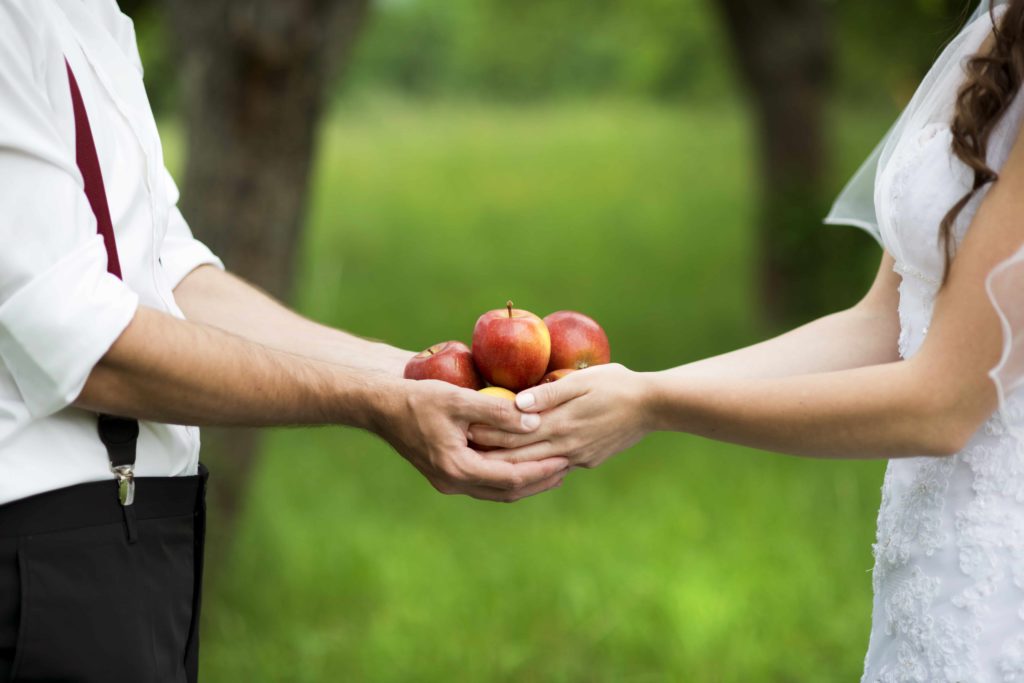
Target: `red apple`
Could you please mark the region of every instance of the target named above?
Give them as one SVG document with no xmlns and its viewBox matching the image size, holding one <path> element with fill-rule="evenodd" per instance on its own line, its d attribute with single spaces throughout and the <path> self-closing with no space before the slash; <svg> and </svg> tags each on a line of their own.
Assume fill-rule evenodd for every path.
<svg viewBox="0 0 1024 683">
<path fill-rule="evenodd" d="M 472 341 L 472 355 L 478 369 L 485 379 L 490 383 L 516 392 L 535 385 L 545 373 L 550 355 L 550 336 L 544 323 L 536 314 L 514 308 L 510 300 L 504 309 L 490 311 L 480 316 L 475 326 Z"/>
<path fill-rule="evenodd" d="M 541 380 L 539 384 L 544 384 L 556 381 L 576 371 L 571 368 L 562 368 L 548 372 Z"/>
<path fill-rule="evenodd" d="M 581 313 L 573 311 L 559 311 L 546 316 L 544 320 L 551 336 L 551 350 L 548 371 L 563 369 L 581 369 L 595 365 L 610 363 L 610 348 L 607 336 L 599 324 L 591 318 Z"/>
<path fill-rule="evenodd" d="M 405 366 L 404 378 L 416 380 L 432 379 L 439 380 L 470 389 L 477 390 L 483 387 L 485 383 L 476 369 L 470 349 L 461 341 L 447 341 L 432 346 L 411 358 Z"/>
</svg>

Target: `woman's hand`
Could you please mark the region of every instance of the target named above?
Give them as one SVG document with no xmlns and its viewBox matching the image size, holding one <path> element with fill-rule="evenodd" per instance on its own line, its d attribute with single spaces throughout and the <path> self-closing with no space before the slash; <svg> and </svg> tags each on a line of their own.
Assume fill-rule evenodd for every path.
<svg viewBox="0 0 1024 683">
<path fill-rule="evenodd" d="M 646 396 L 641 375 L 618 364 L 609 364 L 577 371 L 560 380 L 523 391 L 516 398 L 516 406 L 525 413 L 540 413 L 540 427 L 527 434 L 516 434 L 477 424 L 470 426 L 470 438 L 475 444 L 503 449 L 489 452 L 488 456 L 514 462 L 521 462 L 565 455 L 573 466 L 594 468 L 613 455 L 633 445 L 651 431 L 645 404 Z"/>
</svg>

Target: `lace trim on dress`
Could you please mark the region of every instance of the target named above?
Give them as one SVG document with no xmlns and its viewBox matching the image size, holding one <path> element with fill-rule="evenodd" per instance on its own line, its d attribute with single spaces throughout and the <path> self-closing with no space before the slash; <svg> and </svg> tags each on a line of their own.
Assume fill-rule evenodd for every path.
<svg viewBox="0 0 1024 683">
<path fill-rule="evenodd" d="M 925 279 L 913 277 L 913 272 L 898 263 L 894 266 L 894 271 L 900 274 L 902 279 L 899 288 L 900 295 L 898 310 L 900 321 L 900 332 L 898 338 L 898 351 L 901 358 L 908 358 L 919 349 L 928 332 L 938 284 L 929 283 Z"/>
<path fill-rule="evenodd" d="M 939 279 L 912 267 L 904 263 L 898 261 L 894 263 L 893 271 L 904 277 L 909 276 L 916 278 L 926 284 L 933 286 L 937 290 L 941 283 Z M 933 292 L 932 299 L 935 296 Z"/>
</svg>

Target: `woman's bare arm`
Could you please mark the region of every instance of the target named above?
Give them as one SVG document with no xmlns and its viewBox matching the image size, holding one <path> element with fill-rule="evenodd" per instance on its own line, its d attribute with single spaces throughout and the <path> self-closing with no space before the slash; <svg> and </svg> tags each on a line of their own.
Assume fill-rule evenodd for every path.
<svg viewBox="0 0 1024 683">
<path fill-rule="evenodd" d="M 527 440 L 484 427 L 471 431 L 474 442 L 512 448 L 496 456 L 516 460 L 546 454 L 566 454 L 578 465 L 594 465 L 653 430 L 676 430 L 784 453 L 823 457 L 872 458 L 956 453 L 995 409 L 998 398 L 988 372 L 997 363 L 1002 346 L 1000 323 L 985 289 L 985 280 L 994 267 L 1015 252 L 1024 240 L 1024 142 L 1018 139 L 1002 172 L 979 209 L 953 263 L 947 280 L 937 297 L 929 333 L 919 351 L 908 361 L 885 362 L 858 368 L 778 377 L 686 376 L 677 371 L 643 374 L 612 365 L 593 368 L 520 394 L 516 401 L 522 410 L 542 413 L 542 427 Z M 544 443 L 528 445 L 540 437 Z"/>
<path fill-rule="evenodd" d="M 719 378 L 765 378 L 841 370 L 891 362 L 899 359 L 897 344 L 899 333 L 898 302 L 899 276 L 893 270 L 893 258 L 885 252 L 874 281 L 867 294 L 853 307 L 818 319 L 772 339 L 714 357 L 700 360 L 666 371 L 667 376 L 678 378 L 714 377 Z"/>
</svg>

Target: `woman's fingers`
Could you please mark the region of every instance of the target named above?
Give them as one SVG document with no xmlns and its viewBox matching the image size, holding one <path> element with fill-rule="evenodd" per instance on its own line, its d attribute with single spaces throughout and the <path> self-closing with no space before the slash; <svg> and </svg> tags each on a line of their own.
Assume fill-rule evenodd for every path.
<svg viewBox="0 0 1024 683">
<path fill-rule="evenodd" d="M 472 445 L 494 448 L 508 449 L 521 447 L 542 441 L 545 437 L 535 431 L 525 434 L 516 434 L 484 425 L 476 424 L 470 426 L 467 436 Z"/>
<path fill-rule="evenodd" d="M 523 391 L 516 395 L 515 406 L 525 413 L 538 413 L 552 409 L 583 394 L 586 390 L 585 385 L 581 378 L 570 375 L 563 379 L 534 387 Z M 580 375 L 583 371 L 577 371 Z"/>
<path fill-rule="evenodd" d="M 512 449 L 504 449 L 487 452 L 486 457 L 491 460 L 503 461 L 507 463 L 519 463 L 517 467 L 533 461 L 542 461 L 555 458 L 563 460 L 565 454 L 560 452 L 558 446 L 548 441 L 544 441 Z"/>
</svg>

